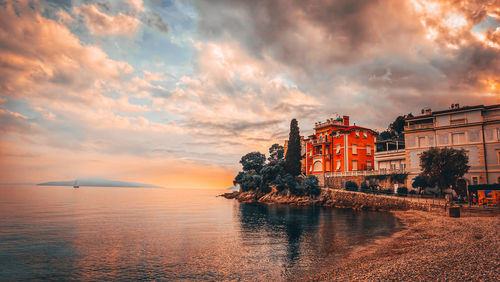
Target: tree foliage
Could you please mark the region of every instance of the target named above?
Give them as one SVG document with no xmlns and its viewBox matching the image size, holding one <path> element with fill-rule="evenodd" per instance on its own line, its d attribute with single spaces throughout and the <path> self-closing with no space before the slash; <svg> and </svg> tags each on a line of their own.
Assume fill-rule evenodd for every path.
<svg viewBox="0 0 500 282">
<path fill-rule="evenodd" d="M 416 188 L 420 188 L 421 189 L 429 186 L 428 182 L 427 181 L 424 176 L 418 175 L 414 178 L 412 185 L 412 187 L 416 189 Z"/>
<path fill-rule="evenodd" d="M 292 119 L 290 125 L 290 131 L 289 135 L 288 146 L 285 158 L 285 171 L 294 177 L 299 175 L 301 172 L 301 151 L 300 134 L 298 124 L 296 119 Z"/>
<path fill-rule="evenodd" d="M 408 193 L 408 188 L 404 186 L 400 187 L 398 187 L 397 190 L 397 194 L 400 195 L 407 195 Z"/>
<path fill-rule="evenodd" d="M 451 185 L 455 185 L 457 180 L 465 174 L 469 170 L 470 166 L 468 166 L 468 157 L 463 149 L 459 150 L 451 148 L 433 148 L 423 152 L 420 157 L 420 165 L 422 169 L 421 176 L 427 180 L 431 186 L 437 186 L 441 192 L 446 189 Z"/>
<path fill-rule="evenodd" d="M 321 190 L 318 179 L 314 176 L 310 176 L 303 178 L 299 178 L 285 171 L 284 148 L 278 144 L 273 144 L 269 149 L 269 156 L 266 163 L 264 154 L 256 152 L 248 153 L 242 157 L 240 163 L 242 164 L 243 170 L 239 172 L 233 181 L 234 185 L 240 184 L 240 191 L 244 192 L 249 191 L 257 191 L 265 193 L 271 192 L 274 186 L 278 192 L 288 192 L 294 195 L 302 196 L 307 195 L 312 196 L 316 196 L 320 194 Z"/>
<path fill-rule="evenodd" d="M 404 134 L 403 134 L 405 122 L 405 119 L 414 116 L 410 113 L 406 115 L 403 115 L 399 116 L 388 126 L 387 130 L 384 131 L 379 134 L 379 139 L 382 140 L 388 140 L 396 138 L 404 139 Z"/>
<path fill-rule="evenodd" d="M 347 181 L 345 184 L 345 189 L 349 191 L 358 191 L 358 187 L 359 188 L 357 183 L 352 181 Z"/>
<path fill-rule="evenodd" d="M 242 164 L 244 172 L 245 171 L 249 171 L 254 170 L 252 171 L 259 172 L 263 167 L 266 159 L 265 155 L 258 152 L 252 152 L 245 155 L 241 158 L 240 163 Z"/>
</svg>

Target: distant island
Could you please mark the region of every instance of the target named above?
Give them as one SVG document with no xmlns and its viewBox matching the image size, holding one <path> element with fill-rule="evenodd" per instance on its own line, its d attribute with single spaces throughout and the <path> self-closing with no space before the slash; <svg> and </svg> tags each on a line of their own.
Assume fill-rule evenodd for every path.
<svg viewBox="0 0 500 282">
<path fill-rule="evenodd" d="M 148 184 L 133 182 L 126 182 L 114 180 L 102 179 L 88 179 L 80 179 L 65 181 L 52 181 L 36 184 L 42 186 L 73 186 L 77 182 L 79 186 L 96 187 L 125 187 L 146 188 L 162 188 L 156 185 Z"/>
</svg>

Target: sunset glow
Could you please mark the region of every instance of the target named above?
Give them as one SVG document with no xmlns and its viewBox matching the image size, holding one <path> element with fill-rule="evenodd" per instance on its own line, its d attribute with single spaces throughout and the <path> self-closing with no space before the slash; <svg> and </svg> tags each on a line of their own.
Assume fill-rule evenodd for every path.
<svg viewBox="0 0 500 282">
<path fill-rule="evenodd" d="M 267 148 L 274 143 L 283 144 L 288 135 L 290 119 L 297 118 L 302 135 L 312 134 L 314 122 L 343 114 L 351 116 L 352 121 L 374 129 L 384 129 L 398 115 L 419 112 L 423 107 L 446 108 L 452 103 L 471 105 L 500 103 L 500 1 L 398 1 L 263 1 L 149 1 L 145 0 L 95 1 L 7 0 L 0 3 L 0 183 L 32 183 L 90 177 L 99 177 L 181 188 L 228 188 L 240 167 L 238 161 L 243 154 L 253 151 L 267 152 Z"/>
</svg>

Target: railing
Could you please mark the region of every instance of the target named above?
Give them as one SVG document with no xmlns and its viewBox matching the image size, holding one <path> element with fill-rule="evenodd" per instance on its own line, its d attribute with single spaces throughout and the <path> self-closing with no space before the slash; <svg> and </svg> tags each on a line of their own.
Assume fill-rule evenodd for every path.
<svg viewBox="0 0 500 282">
<path fill-rule="evenodd" d="M 404 126 L 404 130 L 408 130 L 419 129 L 433 128 L 434 126 L 434 124 L 432 123 L 423 123 L 421 124 L 413 124 L 408 126 Z"/>
<path fill-rule="evenodd" d="M 317 139 L 310 141 L 310 143 L 314 145 L 316 144 L 331 143 L 331 138 L 326 137 L 326 138 L 321 139 L 323 140 Z"/>
<path fill-rule="evenodd" d="M 500 115 L 493 115 L 491 116 L 485 116 L 483 117 L 484 121 L 489 121 L 500 120 Z"/>
<path fill-rule="evenodd" d="M 378 149 L 375 153 L 376 157 L 378 155 L 382 155 L 390 153 L 395 153 L 393 154 L 399 153 L 403 153 L 405 152 L 405 148 L 399 148 L 401 149 L 388 150 L 384 150 L 378 151 Z"/>
<path fill-rule="evenodd" d="M 325 177 L 335 177 L 356 176 L 363 176 L 378 175 L 399 174 L 406 173 L 406 169 L 383 169 L 379 170 L 361 170 L 357 171 L 341 172 L 335 172 L 325 173 Z"/>
<path fill-rule="evenodd" d="M 464 118 L 462 119 L 450 120 L 450 125 L 457 125 L 466 124 L 467 122 L 468 121 Z"/>
</svg>

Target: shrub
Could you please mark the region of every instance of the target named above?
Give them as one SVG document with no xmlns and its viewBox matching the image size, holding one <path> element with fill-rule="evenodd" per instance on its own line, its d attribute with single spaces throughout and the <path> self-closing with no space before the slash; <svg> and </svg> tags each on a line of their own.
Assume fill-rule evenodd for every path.
<svg viewBox="0 0 500 282">
<path fill-rule="evenodd" d="M 410 194 L 414 195 L 415 193 L 416 195 L 416 191 L 414 190 L 410 190 L 409 193 Z"/>
<path fill-rule="evenodd" d="M 397 190 L 397 194 L 400 195 L 407 195 L 408 193 L 408 188 L 403 186 L 402 187 L 398 187 Z"/>
<path fill-rule="evenodd" d="M 369 192 L 370 188 L 368 184 L 366 182 L 362 182 L 360 186 L 361 191 L 365 192 Z"/>
<path fill-rule="evenodd" d="M 303 179 L 302 184 L 306 194 L 310 196 L 316 196 L 320 195 L 321 191 L 321 189 L 319 186 L 319 181 L 317 177 L 312 175 L 310 175 Z"/>
<path fill-rule="evenodd" d="M 382 188 L 381 193 L 389 195 L 392 195 L 394 193 L 393 189 L 383 189 Z"/>
<path fill-rule="evenodd" d="M 358 191 L 358 184 L 355 182 L 351 181 L 347 181 L 345 184 L 345 189 L 349 191 Z"/>
</svg>

